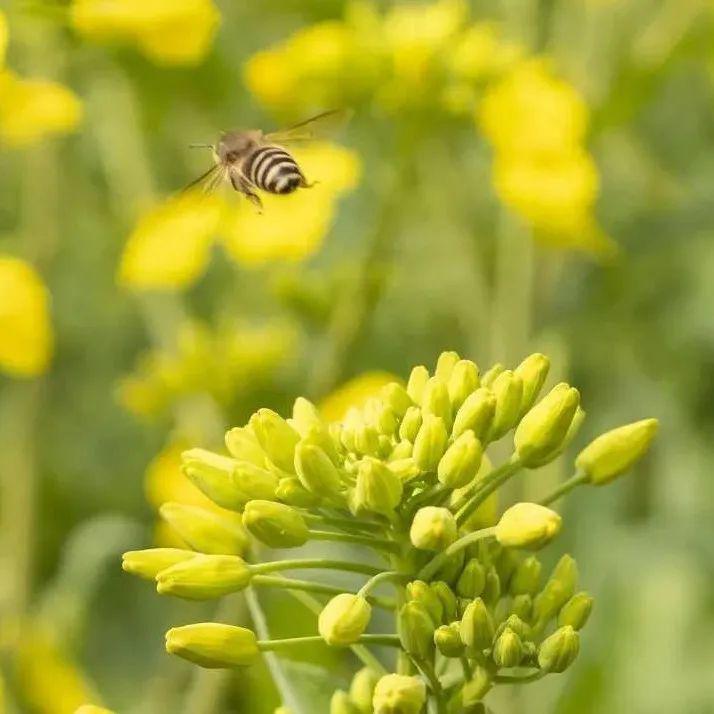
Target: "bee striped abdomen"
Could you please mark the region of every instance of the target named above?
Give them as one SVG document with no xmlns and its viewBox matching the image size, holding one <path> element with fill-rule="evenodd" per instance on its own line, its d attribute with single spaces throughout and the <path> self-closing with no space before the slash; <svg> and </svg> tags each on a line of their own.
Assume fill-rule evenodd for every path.
<svg viewBox="0 0 714 714">
<path fill-rule="evenodd" d="M 297 164 L 287 151 L 279 147 L 273 146 L 258 147 L 246 160 L 242 171 L 254 185 L 270 193 L 281 194 L 291 193 L 304 183 L 304 178 Z"/>
</svg>

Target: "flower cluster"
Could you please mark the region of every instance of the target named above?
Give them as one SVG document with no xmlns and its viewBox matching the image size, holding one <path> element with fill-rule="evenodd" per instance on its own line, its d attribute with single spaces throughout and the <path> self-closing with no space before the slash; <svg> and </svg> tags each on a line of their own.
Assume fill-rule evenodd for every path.
<svg viewBox="0 0 714 714">
<path fill-rule="evenodd" d="M 331 596 L 327 602 L 317 600 L 317 635 L 278 640 L 258 639 L 250 629 L 222 623 L 200 623 L 172 628 L 166 635 L 166 650 L 204 667 L 248 666 L 263 652 L 277 652 L 315 640 L 333 647 L 352 647 L 368 666 L 356 674 L 349 691 L 336 691 L 331 711 L 418 714 L 431 696 L 441 712 L 484 712 L 483 699 L 492 687 L 502 683 L 526 683 L 566 669 L 578 654 L 581 629 L 589 617 L 593 598 L 578 589 L 576 562 L 564 555 L 545 582 L 541 582 L 541 562 L 532 552 L 548 544 L 561 531 L 561 517 L 548 506 L 578 485 L 603 485 L 623 473 L 645 454 L 657 430 L 657 420 L 649 419 L 620 427 L 598 437 L 577 455 L 574 475 L 538 503 L 515 503 L 479 527 L 474 516 L 510 478 L 531 472 L 559 457 L 576 434 L 584 416 L 577 389 L 560 382 L 541 397 L 550 361 L 542 354 L 532 354 L 512 371 L 498 364 L 482 375 L 474 362 L 447 351 L 440 356 L 432 375 L 423 365 L 413 368 L 406 387 L 393 381 L 360 409 L 351 409 L 340 422 L 325 422 L 311 402 L 298 397 L 289 420 L 268 409 L 259 409 L 246 424 L 226 432 L 227 456 L 195 447 L 182 454 L 183 474 L 220 508 L 210 510 L 179 503 L 164 503 L 159 512 L 188 547 L 132 551 L 124 554 L 123 569 L 155 582 L 158 593 L 194 600 L 213 599 L 249 588 L 272 588 Z M 355 558 L 347 560 L 307 557 L 268 560 L 255 556 L 260 550 L 299 548 L 312 540 L 354 544 Z M 283 573 L 300 570 L 343 571 L 368 576 L 353 592 L 323 580 L 296 579 Z M 512 432 L 513 455 L 493 468 L 484 451 Z M 395 626 L 385 633 L 370 631 L 374 608 L 392 613 Z M 364 656 L 365 646 L 393 648 L 398 652 L 387 673 L 382 660 Z"/>
</svg>

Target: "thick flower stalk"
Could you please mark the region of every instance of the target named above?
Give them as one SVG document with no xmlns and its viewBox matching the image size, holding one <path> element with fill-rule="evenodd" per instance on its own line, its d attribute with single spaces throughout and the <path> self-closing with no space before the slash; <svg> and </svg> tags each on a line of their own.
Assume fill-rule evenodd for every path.
<svg viewBox="0 0 714 714">
<path fill-rule="evenodd" d="M 541 396 L 550 363 L 544 355 L 532 355 L 511 371 L 498 364 L 482 376 L 476 364 L 445 351 L 431 374 L 424 366 L 414 367 L 406 385 L 390 383 L 361 409 L 352 409 L 341 422 L 326 423 L 311 402 L 298 397 L 290 418 L 260 408 L 247 423 L 226 433 L 227 456 L 196 448 L 183 454 L 183 474 L 221 508 L 209 511 L 193 506 L 165 503 L 160 513 L 188 546 L 125 553 L 123 569 L 155 582 L 159 594 L 203 601 L 254 587 L 313 593 L 319 614 L 313 636 L 261 641 L 247 628 L 208 622 L 173 628 L 166 635 L 167 650 L 204 667 L 248 666 L 265 652 L 280 652 L 316 640 L 332 647 L 351 647 L 367 666 L 356 674 L 349 691 L 336 691 L 332 699 L 331 712 L 419 713 L 430 701 L 437 712 L 483 712 L 488 691 L 501 684 L 526 683 L 566 670 L 578 655 L 581 631 L 592 611 L 593 599 L 578 587 L 578 568 L 572 557 L 564 555 L 546 579 L 535 551 L 555 539 L 565 524 L 550 505 L 578 485 L 601 485 L 621 474 L 645 454 L 658 426 L 653 418 L 616 429 L 595 439 L 576 459 L 574 476 L 538 503 L 517 503 L 503 508 L 500 516 L 492 509 L 493 497 L 510 478 L 534 478 L 533 471 L 559 457 L 574 438 L 584 418 L 577 389 L 560 383 Z M 315 557 L 256 558 L 256 553 L 301 547 L 312 541 L 353 544 L 355 555 L 349 560 Z M 491 444 L 503 438 L 513 442 L 512 456 L 494 468 L 485 453 Z M 333 584 L 328 571 L 348 572 L 364 580 L 350 592 Z M 394 627 L 378 632 L 370 626 L 375 608 L 393 614 Z M 296 576 L 316 571 L 325 574 L 320 579 Z M 376 647 L 379 658 L 364 653 Z"/>
</svg>

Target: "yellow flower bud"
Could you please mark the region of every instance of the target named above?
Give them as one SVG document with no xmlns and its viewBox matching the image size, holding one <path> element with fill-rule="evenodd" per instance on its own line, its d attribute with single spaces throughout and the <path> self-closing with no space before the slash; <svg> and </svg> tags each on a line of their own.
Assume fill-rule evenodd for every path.
<svg viewBox="0 0 714 714">
<path fill-rule="evenodd" d="M 422 471 L 435 471 L 445 450 L 448 438 L 447 431 L 443 419 L 434 415 L 428 414 L 423 416 L 423 421 L 414 443 L 413 457 L 416 463 Z"/>
<path fill-rule="evenodd" d="M 287 505 L 261 500 L 253 500 L 246 504 L 243 514 L 243 523 L 246 529 L 259 541 L 272 548 L 289 548 L 302 546 L 309 538 L 309 529 L 300 513 Z"/>
<path fill-rule="evenodd" d="M 463 641 L 468 648 L 474 653 L 479 652 L 487 648 L 491 647 L 494 635 L 494 626 L 492 618 L 486 606 L 481 598 L 477 598 L 468 604 L 462 616 L 460 626 L 460 634 Z"/>
<path fill-rule="evenodd" d="M 579 392 L 562 382 L 555 387 L 522 418 L 515 432 L 514 439 L 515 452 L 525 467 L 541 465 L 543 458 L 552 453 L 556 452 L 565 438 L 579 405 Z"/>
<path fill-rule="evenodd" d="M 523 391 L 520 415 L 525 415 L 531 408 L 535 402 L 541 390 L 549 372 L 550 362 L 548 357 L 539 353 L 534 353 L 525 358 L 513 372 L 521 378 L 523 385 Z"/>
<path fill-rule="evenodd" d="M 416 406 L 410 406 L 405 413 L 399 428 L 399 435 L 401 439 L 414 442 L 422 423 L 422 413 L 420 408 Z"/>
<path fill-rule="evenodd" d="M 122 556 L 122 570 L 145 579 L 154 580 L 157 574 L 161 571 L 177 563 L 196 557 L 196 552 L 175 548 L 150 548 L 152 549 L 138 550 L 125 552 Z"/>
<path fill-rule="evenodd" d="M 582 407 L 578 406 L 564 438 L 558 447 L 552 451 L 545 454 L 539 459 L 531 459 L 532 463 L 531 468 L 537 468 L 547 464 L 559 457 L 571 443 L 577 434 L 585 418 L 586 414 Z"/>
<path fill-rule="evenodd" d="M 562 522 L 561 517 L 555 512 L 543 506 L 532 503 L 517 503 L 504 513 L 496 527 L 495 535 L 500 544 L 509 547 L 524 547 L 536 549 L 542 547 L 559 533 Z"/>
<path fill-rule="evenodd" d="M 297 477 L 283 477 L 278 483 L 275 493 L 276 498 L 280 501 L 296 507 L 308 507 L 316 505 L 319 501 L 319 497 L 312 493 L 306 490 Z"/>
<path fill-rule="evenodd" d="M 430 616 L 434 625 L 435 626 L 441 623 L 444 613 L 444 608 L 441 600 L 435 591 L 424 581 L 416 580 L 407 584 L 406 588 L 407 600 L 420 602 L 426 609 Z"/>
<path fill-rule="evenodd" d="M 443 625 L 436 629 L 434 633 L 434 642 L 437 649 L 443 656 L 453 658 L 462 656 L 465 650 L 465 646 L 461 638 L 459 631 L 459 625 L 456 621 L 448 625 Z"/>
<path fill-rule="evenodd" d="M 456 591 L 459 596 L 465 598 L 472 599 L 482 594 L 486 584 L 486 571 L 484 567 L 477 558 L 471 558 L 466 564 L 463 569 L 456 584 Z"/>
<path fill-rule="evenodd" d="M 398 476 L 394 473 L 381 461 L 367 457 L 360 462 L 355 487 L 352 493 L 351 506 L 355 513 L 363 511 L 370 511 L 387 515 L 392 513 L 401 500 L 403 488 L 402 482 Z"/>
<path fill-rule="evenodd" d="M 587 592 L 580 592 L 572 597 L 563 607 L 560 612 L 558 618 L 558 626 L 571 626 L 574 630 L 579 630 L 583 628 L 589 619 L 593 605 L 593 599 Z"/>
<path fill-rule="evenodd" d="M 298 397 L 294 402 L 292 414 L 292 426 L 303 438 L 307 436 L 311 429 L 316 426 L 319 427 L 323 426 L 322 420 L 316 406 L 311 402 L 303 397 Z"/>
<path fill-rule="evenodd" d="M 486 604 L 493 606 L 498 603 L 501 593 L 501 585 L 500 578 L 494 566 L 490 566 L 486 573 L 485 584 L 481 596 Z"/>
<path fill-rule="evenodd" d="M 379 439 L 380 435 L 377 429 L 370 424 L 361 423 L 355 427 L 354 436 L 355 451 L 361 454 L 375 456 L 379 453 L 380 447 L 380 443 Z"/>
<path fill-rule="evenodd" d="M 457 604 L 456 596 L 449 586 L 444 581 L 431 582 L 429 587 L 439 600 L 442 606 L 442 619 L 446 622 L 451 622 L 456 618 Z"/>
<path fill-rule="evenodd" d="M 348 694 L 342 690 L 335 690 L 330 701 L 330 705 L 329 714 L 356 714 L 357 710 L 352 703 Z"/>
<path fill-rule="evenodd" d="M 456 414 L 452 431 L 452 437 L 457 438 L 467 430 L 473 431 L 476 437 L 480 439 L 487 434 L 494 416 L 496 407 L 496 397 L 489 389 L 481 387 L 475 391 L 466 398 Z"/>
<path fill-rule="evenodd" d="M 518 666 L 523 658 L 523 644 L 519 636 L 507 626 L 495 641 L 492 655 L 494 661 L 497 666 L 506 668 Z"/>
<path fill-rule="evenodd" d="M 496 379 L 505 369 L 504 365 L 500 363 L 495 363 L 483 376 L 481 380 L 481 385 L 490 389 Z"/>
<path fill-rule="evenodd" d="M 563 585 L 564 591 L 567 594 L 566 599 L 571 597 L 575 592 L 577 586 L 579 575 L 577 564 L 574 558 L 568 554 L 564 554 L 559 560 L 555 567 L 551 576 L 550 580 L 554 581 L 558 581 Z"/>
<path fill-rule="evenodd" d="M 207 623 L 198 623 L 169 629 L 166 635 L 166 649 L 170 654 L 174 654 L 205 668 L 226 668 L 251 665 L 259 657 L 259 650 L 254 633 L 246 628 L 211 622 Z"/>
<path fill-rule="evenodd" d="M 473 431 L 467 430 L 460 435 L 449 447 L 439 462 L 437 472 L 439 481 L 450 488 L 459 488 L 467 485 L 475 478 L 481 463 L 483 452 L 481 443 L 476 437 Z"/>
<path fill-rule="evenodd" d="M 251 574 L 249 567 L 241 557 L 229 555 L 197 555 L 196 557 L 177 563 L 158 573 L 156 577 L 157 591 L 161 594 L 166 594 L 193 600 L 204 600 L 216 598 L 242 590 L 250 584 Z"/>
<path fill-rule="evenodd" d="M 387 465 L 390 470 L 399 478 L 402 483 L 406 483 L 420 475 L 421 471 L 412 457 L 390 461 Z"/>
<path fill-rule="evenodd" d="M 413 368 L 408 379 L 407 390 L 408 395 L 415 404 L 421 404 L 424 389 L 429 379 L 429 373 L 425 366 L 420 365 Z"/>
<path fill-rule="evenodd" d="M 407 459 L 412 456 L 413 449 L 413 445 L 408 439 L 402 439 L 393 447 L 388 457 L 390 462 Z"/>
<path fill-rule="evenodd" d="M 437 377 L 432 377 L 428 381 L 424 388 L 421 405 L 423 415 L 433 415 L 442 419 L 446 425 L 450 425 L 452 420 L 452 412 L 451 403 L 446 385 Z"/>
<path fill-rule="evenodd" d="M 252 430 L 248 427 L 236 427 L 227 431 L 225 437 L 226 446 L 230 454 L 237 460 L 249 462 L 260 467 L 265 467 L 266 455 Z"/>
<path fill-rule="evenodd" d="M 355 643 L 365 631 L 371 618 L 371 607 L 364 597 L 348 593 L 343 593 L 333 597 L 325 606 L 318 617 L 318 632 L 328 645 L 345 646 Z"/>
<path fill-rule="evenodd" d="M 391 382 L 383 387 L 381 391 L 381 395 L 384 402 L 391 407 L 392 411 L 401 419 L 413 404 L 412 400 L 404 387 L 400 384 L 396 382 Z"/>
<path fill-rule="evenodd" d="M 493 381 L 491 389 L 496 399 L 495 411 L 488 436 L 488 441 L 496 441 L 506 434 L 515 424 L 519 417 L 523 391 L 522 378 L 509 370 L 504 370 Z"/>
<path fill-rule="evenodd" d="M 339 493 L 341 482 L 339 473 L 331 460 L 321 448 L 312 444 L 301 441 L 295 449 L 294 466 L 301 484 L 309 491 L 320 496 L 333 496 Z"/>
<path fill-rule="evenodd" d="M 430 660 L 434 651 L 434 633 L 436 625 L 424 604 L 417 600 L 410 600 L 400 608 L 398 619 L 398 631 L 402 648 L 417 661 L 425 662 Z"/>
<path fill-rule="evenodd" d="M 379 677 L 371 667 L 364 667 L 355 674 L 351 682 L 349 690 L 349 697 L 352 703 L 360 714 L 372 714 L 372 700 L 374 691 Z"/>
<path fill-rule="evenodd" d="M 533 635 L 532 628 L 516 614 L 510 614 L 507 618 L 499 627 L 496 634 L 497 638 L 507 628 L 508 628 L 517 635 L 524 643 L 527 641 L 532 639 Z"/>
<path fill-rule="evenodd" d="M 397 674 L 389 674 L 382 677 L 378 682 L 375 688 L 373 699 L 374 714 L 419 714 L 426 701 L 426 687 L 422 679 L 416 676 L 409 676 Z"/>
<path fill-rule="evenodd" d="M 211 554 L 241 554 L 248 545 L 248 538 L 242 526 L 241 518 L 238 514 L 222 513 L 216 513 L 199 507 L 173 502 L 167 502 L 162 505 L 159 510 L 161 516 L 192 549 Z"/>
<path fill-rule="evenodd" d="M 250 419 L 249 423 L 259 443 L 263 450 L 277 467 L 289 473 L 293 473 L 295 448 L 300 438 L 298 433 L 281 417 L 272 410 L 263 408 L 258 410 Z"/>
<path fill-rule="evenodd" d="M 427 506 L 420 508 L 414 516 L 410 530 L 410 539 L 415 548 L 423 550 L 441 551 L 450 545 L 457 538 L 457 526 L 455 517 L 447 508 Z"/>
<path fill-rule="evenodd" d="M 543 626 L 554 617 L 568 600 L 572 594 L 561 580 L 551 578 L 546 584 L 542 591 L 534 598 L 532 612 L 533 620 Z"/>
<path fill-rule="evenodd" d="M 558 629 L 541 643 L 538 653 L 538 662 L 541 669 L 551 673 L 561 673 L 569 667 L 578 655 L 580 639 L 578 633 L 570 626 L 565 626 Z"/>
<path fill-rule="evenodd" d="M 455 351 L 444 351 L 439 356 L 435 368 L 435 377 L 442 381 L 445 384 L 447 384 L 454 367 L 460 361 L 460 357 Z"/>
<path fill-rule="evenodd" d="M 512 603 L 512 608 L 513 613 L 523 620 L 530 620 L 532 612 L 533 602 L 530 594 L 521 594 L 514 597 Z"/>
<path fill-rule="evenodd" d="M 478 366 L 473 362 L 469 360 L 460 360 L 455 364 L 448 380 L 448 391 L 453 410 L 457 410 L 461 406 L 468 396 L 478 388 L 480 383 Z"/>
<path fill-rule="evenodd" d="M 512 595 L 528 594 L 533 595 L 538 590 L 542 566 L 539 560 L 535 556 L 531 556 L 521 561 L 511 579 L 510 584 L 510 591 Z"/>
<path fill-rule="evenodd" d="M 575 462 L 576 468 L 587 475 L 591 483 L 595 485 L 605 485 L 632 467 L 647 451 L 658 429 L 658 421 L 654 419 L 646 419 L 625 425 L 607 432 L 598 437 L 580 452 Z"/>
</svg>

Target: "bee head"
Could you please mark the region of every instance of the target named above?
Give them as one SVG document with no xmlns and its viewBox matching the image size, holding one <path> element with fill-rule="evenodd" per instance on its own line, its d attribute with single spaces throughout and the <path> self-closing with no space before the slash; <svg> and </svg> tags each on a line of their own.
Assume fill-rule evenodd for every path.
<svg viewBox="0 0 714 714">
<path fill-rule="evenodd" d="M 231 163 L 246 155 L 253 148 L 257 145 L 260 132 L 250 131 L 231 131 L 221 135 L 215 149 L 215 153 L 220 161 Z"/>
</svg>

